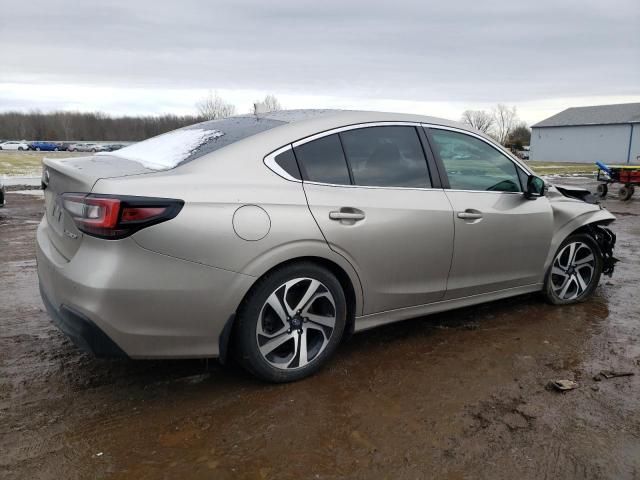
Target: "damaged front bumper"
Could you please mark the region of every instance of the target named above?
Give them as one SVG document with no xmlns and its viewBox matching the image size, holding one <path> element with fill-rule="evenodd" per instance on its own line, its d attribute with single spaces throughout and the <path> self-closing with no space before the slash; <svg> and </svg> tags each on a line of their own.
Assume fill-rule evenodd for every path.
<svg viewBox="0 0 640 480">
<path fill-rule="evenodd" d="M 603 267 L 602 274 L 612 277 L 616 262 L 620 261 L 613 256 L 613 251 L 616 241 L 616 235 L 609 229 L 601 225 L 589 225 L 591 232 L 591 234 L 599 245 L 603 259 Z"/>
</svg>

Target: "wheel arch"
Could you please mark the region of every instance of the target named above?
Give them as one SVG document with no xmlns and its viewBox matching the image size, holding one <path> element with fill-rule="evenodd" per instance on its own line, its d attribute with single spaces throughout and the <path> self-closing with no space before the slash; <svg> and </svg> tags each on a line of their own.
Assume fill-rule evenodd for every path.
<svg viewBox="0 0 640 480">
<path fill-rule="evenodd" d="M 353 334 L 355 327 L 355 319 L 362 310 L 363 306 L 362 293 L 362 288 L 358 277 L 355 270 L 346 268 L 334 260 L 319 256 L 309 255 L 288 259 L 270 267 L 259 276 L 255 280 L 252 285 L 244 295 L 239 305 L 240 306 L 253 291 L 256 285 L 260 279 L 278 269 L 301 262 L 310 262 L 320 266 L 328 270 L 335 275 L 342 287 L 345 294 L 347 306 L 347 320 L 343 336 L 343 340 L 347 339 Z M 219 338 L 219 359 L 221 363 L 225 363 L 229 354 L 229 349 L 233 346 L 234 330 L 236 315 L 234 312 L 227 320 Z"/>
<path fill-rule="evenodd" d="M 566 223 L 554 233 L 550 246 L 548 255 L 545 263 L 544 270 L 545 274 L 552 262 L 558 249 L 562 242 L 572 234 L 581 233 L 587 233 L 591 234 L 593 226 L 606 226 L 613 222 L 616 217 L 606 210 L 598 210 L 594 212 L 590 212 L 577 216 Z"/>
</svg>

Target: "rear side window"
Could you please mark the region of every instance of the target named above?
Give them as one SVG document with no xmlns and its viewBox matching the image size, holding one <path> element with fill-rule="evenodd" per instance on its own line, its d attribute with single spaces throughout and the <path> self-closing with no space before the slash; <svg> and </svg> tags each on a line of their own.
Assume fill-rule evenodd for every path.
<svg viewBox="0 0 640 480">
<path fill-rule="evenodd" d="M 435 149 L 438 153 L 443 163 L 452 189 L 482 191 L 522 192 L 520 181 L 516 166 L 509 158 L 485 142 L 472 136 L 461 133 L 439 129 L 430 129 Z"/>
<path fill-rule="evenodd" d="M 288 174 L 292 177 L 299 180 L 301 177 L 300 173 L 293 150 L 287 149 L 286 151 L 279 154 L 275 157 L 275 161 L 278 165 L 281 168 Z"/>
<path fill-rule="evenodd" d="M 338 134 L 333 134 L 301 145 L 295 148 L 295 154 L 297 158 L 305 180 L 316 182 L 343 185 L 348 185 L 351 183 L 347 166 Z"/>
<path fill-rule="evenodd" d="M 390 187 L 418 187 L 423 188 L 431 186 L 428 173 L 426 159 L 416 129 L 409 126 L 383 126 L 381 127 L 369 127 L 347 131 L 340 133 L 345 153 L 351 169 L 355 185 Z"/>
</svg>

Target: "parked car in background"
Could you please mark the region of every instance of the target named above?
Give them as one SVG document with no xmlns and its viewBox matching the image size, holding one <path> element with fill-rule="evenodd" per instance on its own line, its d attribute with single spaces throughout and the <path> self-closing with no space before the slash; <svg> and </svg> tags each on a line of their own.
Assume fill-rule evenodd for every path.
<svg viewBox="0 0 640 480">
<path fill-rule="evenodd" d="M 114 151 L 118 150 L 127 146 L 128 145 L 120 144 L 108 144 L 103 146 L 108 150 L 106 151 Z"/>
<path fill-rule="evenodd" d="M 59 151 L 67 151 L 69 146 L 72 144 L 69 142 L 55 142 L 57 146 Z"/>
<path fill-rule="evenodd" d="M 97 152 L 109 151 L 104 145 L 93 143 L 77 143 L 69 146 L 67 151 L 90 152 L 94 153 Z"/>
<path fill-rule="evenodd" d="M 57 143 L 48 141 L 34 141 L 29 143 L 30 150 L 41 151 L 58 151 L 59 149 Z"/>
<path fill-rule="evenodd" d="M 29 150 L 29 144 L 25 141 L 7 141 L 5 142 L 0 144 L 0 150 L 14 150 L 25 151 Z"/>
<path fill-rule="evenodd" d="M 112 153 L 60 161 L 45 158 L 43 173 L 45 213 L 37 232 L 37 265 L 43 301 L 54 322 L 79 346 L 97 355 L 147 358 L 235 356 L 251 373 L 274 382 L 298 380 L 316 371 L 333 355 L 344 335 L 396 321 L 541 290 L 551 304 L 565 305 L 586 300 L 598 285 L 601 274 L 612 274 L 615 236 L 604 227 L 616 218 L 601 206 L 583 201 L 586 190 L 548 185 L 494 140 L 458 123 L 431 117 L 373 112 L 283 111 L 259 116 L 241 116 L 201 123 L 147 140 Z"/>
</svg>

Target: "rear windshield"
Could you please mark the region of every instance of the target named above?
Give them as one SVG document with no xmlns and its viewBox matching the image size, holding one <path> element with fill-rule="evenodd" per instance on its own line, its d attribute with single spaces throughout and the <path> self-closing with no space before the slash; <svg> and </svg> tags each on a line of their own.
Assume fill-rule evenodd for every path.
<svg viewBox="0 0 640 480">
<path fill-rule="evenodd" d="M 114 152 L 100 152 L 96 154 L 114 156 L 137 162 L 150 169 L 157 170 L 166 170 L 196 159 L 238 141 L 259 133 L 287 123 L 282 121 L 252 116 L 244 116 L 208 121 L 170 132 L 128 146 Z"/>
<path fill-rule="evenodd" d="M 210 139 L 195 149 L 182 163 L 188 162 L 215 151 L 223 147 L 244 139 L 256 134 L 276 127 L 288 123 L 282 121 L 263 118 L 258 118 L 254 115 L 243 117 L 232 117 L 224 119 L 208 121 L 194 125 L 188 129 L 194 128 L 198 129 L 213 130 L 223 134 Z"/>
</svg>

